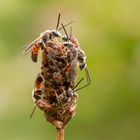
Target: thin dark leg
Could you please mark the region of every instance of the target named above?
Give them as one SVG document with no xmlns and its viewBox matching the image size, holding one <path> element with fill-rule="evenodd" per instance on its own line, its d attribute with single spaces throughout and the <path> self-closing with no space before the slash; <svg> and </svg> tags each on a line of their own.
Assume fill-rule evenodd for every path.
<svg viewBox="0 0 140 140">
<path fill-rule="evenodd" d="M 36 109 L 36 105 L 35 105 L 31 113 L 30 118 L 31 119 Z"/>
<path fill-rule="evenodd" d="M 82 77 L 82 79 L 77 83 L 73 89 L 74 91 L 78 86 L 84 79 L 84 77 Z"/>
<path fill-rule="evenodd" d="M 85 67 L 84 69 L 86 74 L 87 84 L 79 88 L 74 90 L 74 92 L 75 92 L 84 88 L 90 85 L 91 83 L 90 76 L 87 68 Z"/>
</svg>

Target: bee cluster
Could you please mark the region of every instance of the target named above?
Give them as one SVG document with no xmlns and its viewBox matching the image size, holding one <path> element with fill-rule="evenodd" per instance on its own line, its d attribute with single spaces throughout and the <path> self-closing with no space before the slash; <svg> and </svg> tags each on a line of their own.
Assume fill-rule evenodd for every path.
<svg viewBox="0 0 140 140">
<path fill-rule="evenodd" d="M 44 111 L 45 116 L 47 121 L 54 125 L 57 128 L 65 128 L 70 119 L 74 116 L 76 108 L 77 95 L 76 91 L 80 89 L 85 87 L 90 84 L 90 80 L 88 72 L 86 66 L 86 57 L 84 52 L 80 47 L 78 41 L 75 37 L 72 36 L 72 31 L 71 31 L 69 36 L 68 36 L 64 26 L 65 25 L 61 24 L 65 32 L 65 36 L 62 36 L 58 30 L 58 27 L 60 18 L 60 14 L 59 14 L 57 26 L 56 30 L 48 30 L 42 33 L 41 34 L 39 38 L 38 38 L 30 44 L 29 44 L 25 50 L 25 54 L 26 53 L 31 51 L 31 57 L 34 62 L 37 62 L 38 52 L 41 51 L 42 58 L 41 61 L 41 70 L 37 76 L 32 94 L 33 99 L 37 107 Z M 77 69 L 78 65 L 81 70 L 85 69 L 87 80 L 87 84 L 84 86 L 78 89 L 76 89 L 79 84 L 84 78 L 82 78 L 76 85 L 77 73 Z"/>
</svg>

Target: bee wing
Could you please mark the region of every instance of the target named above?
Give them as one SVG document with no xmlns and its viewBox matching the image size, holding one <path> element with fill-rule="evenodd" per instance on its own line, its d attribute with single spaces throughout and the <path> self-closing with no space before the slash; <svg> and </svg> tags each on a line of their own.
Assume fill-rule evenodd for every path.
<svg viewBox="0 0 140 140">
<path fill-rule="evenodd" d="M 70 27 L 70 32 L 69 37 L 71 40 L 72 36 L 72 27 Z"/>
<path fill-rule="evenodd" d="M 41 38 L 39 37 L 37 38 L 26 47 L 25 48 L 23 52 L 25 54 L 29 53 L 34 44 Z"/>
<path fill-rule="evenodd" d="M 67 36 L 67 39 L 69 39 L 69 37 L 66 30 L 64 25 L 61 23 L 61 24 L 66 36 Z"/>
</svg>

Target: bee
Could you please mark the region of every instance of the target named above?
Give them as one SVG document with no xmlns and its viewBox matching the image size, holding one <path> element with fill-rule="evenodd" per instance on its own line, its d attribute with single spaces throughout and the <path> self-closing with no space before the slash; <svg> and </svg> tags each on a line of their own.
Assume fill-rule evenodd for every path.
<svg viewBox="0 0 140 140">
<path fill-rule="evenodd" d="M 41 47 L 42 50 L 44 46 L 45 47 L 49 40 L 53 40 L 55 38 L 61 38 L 61 36 L 62 36 L 60 32 L 59 31 L 63 28 L 59 28 L 60 17 L 60 13 L 59 12 L 57 23 L 56 30 L 47 30 L 41 33 L 39 37 L 37 38 L 32 42 L 28 45 L 27 46 L 24 50 L 24 54 L 26 54 L 30 52 L 31 50 L 31 57 L 32 61 L 36 63 L 37 61 L 38 53 Z M 67 26 L 73 22 L 73 21 L 70 22 L 65 25 L 66 26 Z"/>
<path fill-rule="evenodd" d="M 69 37 L 68 35 L 65 28 L 63 24 L 61 23 L 63 29 L 65 33 L 65 34 L 66 35 L 62 36 L 62 40 L 65 42 L 62 44 L 66 47 L 70 49 L 73 54 L 73 60 L 77 60 L 78 64 L 80 70 L 84 70 L 86 75 L 86 79 L 87 83 L 83 86 L 79 88 L 74 90 L 75 91 L 77 91 L 86 87 L 90 85 L 91 83 L 90 77 L 87 67 L 86 61 L 86 57 L 85 53 L 81 48 L 79 44 L 78 39 L 72 35 L 72 28 L 70 28 L 70 33 Z"/>
</svg>

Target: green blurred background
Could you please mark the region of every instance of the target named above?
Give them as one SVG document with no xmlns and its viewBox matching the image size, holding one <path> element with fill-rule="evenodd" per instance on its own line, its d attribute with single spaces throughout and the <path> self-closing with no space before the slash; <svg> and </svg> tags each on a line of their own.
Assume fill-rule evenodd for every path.
<svg viewBox="0 0 140 140">
<path fill-rule="evenodd" d="M 69 0 L 66 1 L 62 0 L 1 0 L 0 3 L 0 140 L 55 140 L 55 128 L 46 122 L 42 112 L 38 108 L 36 111 L 32 119 L 30 121 L 29 117 L 33 107 L 33 102 L 31 98 L 31 93 L 36 76 L 39 71 L 40 64 L 34 64 L 31 60 L 29 55 L 25 56 L 22 53 L 22 47 L 29 43 L 43 31 L 47 29 L 55 29 L 57 18 L 59 11 L 62 15 L 62 20 L 64 24 L 74 19 L 73 28 L 73 34 L 79 39 L 81 46 L 85 51 L 87 56 L 87 62 L 92 81 L 92 85 L 80 91 L 76 116 L 71 121 L 65 132 L 66 140 L 121 140 L 140 140 L 140 0 L 105 0 L 89 0 L 83 1 L 79 0 L 75 1 Z M 85 73 L 79 72 L 79 79 Z"/>
</svg>

